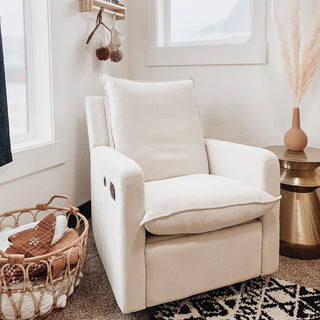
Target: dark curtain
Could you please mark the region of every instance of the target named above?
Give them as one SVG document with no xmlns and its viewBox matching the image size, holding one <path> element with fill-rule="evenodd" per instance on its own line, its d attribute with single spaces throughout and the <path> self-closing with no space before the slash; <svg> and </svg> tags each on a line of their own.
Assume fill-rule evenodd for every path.
<svg viewBox="0 0 320 320">
<path fill-rule="evenodd" d="M 10 145 L 9 126 L 7 104 L 6 86 L 5 77 L 4 63 L 3 52 L 2 39 L 1 30 L 1 24 L 0 27 L 0 167 L 12 161 L 11 147 Z"/>
</svg>

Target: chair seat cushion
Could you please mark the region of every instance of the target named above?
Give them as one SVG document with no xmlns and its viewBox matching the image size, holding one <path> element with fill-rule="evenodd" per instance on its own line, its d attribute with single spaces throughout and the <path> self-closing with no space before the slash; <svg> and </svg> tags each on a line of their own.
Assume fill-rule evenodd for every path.
<svg viewBox="0 0 320 320">
<path fill-rule="evenodd" d="M 146 181 L 162 179 L 198 173 L 209 173 L 208 162 L 202 130 L 194 95 L 193 81 L 189 80 L 169 82 L 147 82 L 118 79 L 102 74 L 101 78 L 106 91 L 106 112 L 111 145 L 121 153 L 136 161 L 143 170 Z"/>
<path fill-rule="evenodd" d="M 146 213 L 141 223 L 150 233 L 158 235 L 189 234 L 208 232 L 240 224 L 260 217 L 266 213 L 279 202 L 280 197 L 275 197 L 265 192 L 246 183 L 236 180 L 220 176 L 207 174 L 194 174 L 186 176 L 147 182 L 145 184 L 145 193 Z"/>
</svg>

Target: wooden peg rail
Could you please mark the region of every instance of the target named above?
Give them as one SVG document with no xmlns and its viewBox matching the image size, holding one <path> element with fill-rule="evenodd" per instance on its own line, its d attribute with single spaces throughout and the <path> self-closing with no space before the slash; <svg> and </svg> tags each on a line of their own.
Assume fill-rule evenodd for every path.
<svg viewBox="0 0 320 320">
<path fill-rule="evenodd" d="M 112 15 L 115 15 L 117 20 L 125 20 L 126 16 L 126 7 L 114 4 L 110 2 L 103 0 L 79 0 L 79 11 L 82 12 L 86 12 L 94 10 L 99 10 L 102 6 L 104 9 L 104 13 L 108 13 Z"/>
</svg>

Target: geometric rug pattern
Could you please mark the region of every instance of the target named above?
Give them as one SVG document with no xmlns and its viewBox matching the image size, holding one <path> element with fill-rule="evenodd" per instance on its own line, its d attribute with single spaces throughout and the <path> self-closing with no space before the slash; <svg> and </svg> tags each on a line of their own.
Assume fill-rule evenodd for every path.
<svg viewBox="0 0 320 320">
<path fill-rule="evenodd" d="M 182 300 L 172 302 L 159 306 L 150 320 L 253 320 L 285 320 L 289 319 L 304 320 L 320 320 L 320 291 L 302 286 L 282 280 L 275 279 L 271 277 L 259 277 L 254 279 L 226 287 L 211 291 Z"/>
</svg>

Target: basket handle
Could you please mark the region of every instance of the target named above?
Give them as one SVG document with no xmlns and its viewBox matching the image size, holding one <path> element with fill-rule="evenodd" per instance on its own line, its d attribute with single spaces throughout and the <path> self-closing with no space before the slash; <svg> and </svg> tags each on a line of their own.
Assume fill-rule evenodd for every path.
<svg viewBox="0 0 320 320">
<path fill-rule="evenodd" d="M 55 198 L 60 198 L 68 200 L 69 208 L 70 212 L 74 213 L 79 212 L 79 209 L 77 207 L 73 206 L 72 202 L 70 198 L 71 197 L 69 197 L 65 195 L 53 195 L 48 202 L 44 204 L 37 204 L 35 209 L 43 211 L 47 209 L 47 208 L 52 202 Z"/>
<path fill-rule="evenodd" d="M 73 207 L 72 201 L 71 200 L 69 196 L 65 195 L 55 195 L 53 196 L 52 196 L 48 202 L 47 201 L 46 206 L 50 205 L 55 198 L 60 198 L 68 200 L 69 207 Z"/>
</svg>

